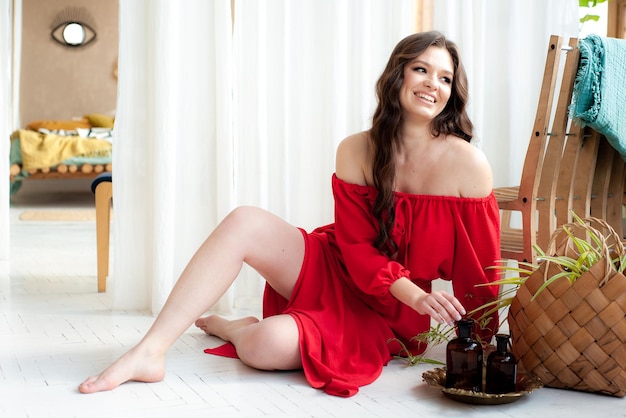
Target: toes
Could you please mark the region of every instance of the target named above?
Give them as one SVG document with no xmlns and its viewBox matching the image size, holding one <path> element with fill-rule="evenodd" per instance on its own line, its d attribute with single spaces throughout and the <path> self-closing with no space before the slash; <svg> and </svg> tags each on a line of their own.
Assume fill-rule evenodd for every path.
<svg viewBox="0 0 626 418">
<path fill-rule="evenodd" d="M 94 384 L 98 379 L 98 376 L 91 376 L 81 383 L 78 388 L 81 393 L 91 393 L 95 392 L 99 390 Z"/>
<path fill-rule="evenodd" d="M 200 318 L 195 321 L 195 325 L 200 328 L 204 328 L 203 329 L 207 327 L 207 323 L 209 319 L 209 317 L 203 317 L 205 318 Z"/>
<path fill-rule="evenodd" d="M 207 332 L 207 326 L 205 322 L 201 320 L 197 320 L 195 324 L 196 326 L 197 327 L 206 333 Z"/>
<path fill-rule="evenodd" d="M 90 381 L 93 379 L 91 377 L 87 379 L 78 386 L 78 390 L 82 393 L 88 393 Z"/>
</svg>

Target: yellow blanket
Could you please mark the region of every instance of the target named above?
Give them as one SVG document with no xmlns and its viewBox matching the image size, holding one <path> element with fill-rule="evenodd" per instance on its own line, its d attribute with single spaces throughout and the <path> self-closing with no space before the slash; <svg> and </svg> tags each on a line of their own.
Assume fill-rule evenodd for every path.
<svg viewBox="0 0 626 418">
<path fill-rule="evenodd" d="M 29 130 L 21 129 L 14 132 L 11 136 L 11 140 L 19 140 L 22 157 L 22 167 L 26 170 L 53 167 L 70 158 L 81 156 L 87 157 L 104 156 L 110 155 L 112 147 L 111 143 L 100 139 L 91 139 L 74 136 L 64 136 L 53 134 L 46 134 Z"/>
</svg>

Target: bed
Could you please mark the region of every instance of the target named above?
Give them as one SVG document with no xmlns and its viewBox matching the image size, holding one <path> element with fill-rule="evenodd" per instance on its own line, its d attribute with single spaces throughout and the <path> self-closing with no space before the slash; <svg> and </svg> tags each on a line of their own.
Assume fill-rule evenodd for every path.
<svg viewBox="0 0 626 418">
<path fill-rule="evenodd" d="M 35 121 L 30 123 L 23 129 L 18 129 L 11 134 L 10 167 L 11 195 L 15 194 L 25 180 L 93 178 L 103 172 L 112 172 L 112 156 L 113 118 L 105 115 L 92 114 L 78 120 L 55 120 Z"/>
</svg>

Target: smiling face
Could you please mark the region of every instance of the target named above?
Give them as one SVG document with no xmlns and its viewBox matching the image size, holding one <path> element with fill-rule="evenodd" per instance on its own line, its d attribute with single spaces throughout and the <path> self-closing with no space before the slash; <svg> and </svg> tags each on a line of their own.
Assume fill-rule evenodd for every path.
<svg viewBox="0 0 626 418">
<path fill-rule="evenodd" d="M 444 109 L 451 95 L 454 72 L 453 62 L 449 52 L 444 48 L 436 46 L 430 46 L 421 54 L 404 66 L 403 73 L 403 81 L 400 91 L 400 101 L 403 111 L 404 121 L 413 121 L 430 122 Z"/>
</svg>

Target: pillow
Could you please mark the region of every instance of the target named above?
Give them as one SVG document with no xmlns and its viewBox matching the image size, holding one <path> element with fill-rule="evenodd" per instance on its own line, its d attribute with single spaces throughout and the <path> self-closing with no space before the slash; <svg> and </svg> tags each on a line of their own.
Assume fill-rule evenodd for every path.
<svg viewBox="0 0 626 418">
<path fill-rule="evenodd" d="M 43 128 L 41 128 L 37 130 L 40 133 L 46 134 L 46 135 L 50 134 L 62 136 L 76 136 L 78 135 L 78 131 L 82 130 L 86 130 L 82 128 L 77 128 L 77 130 L 65 130 L 61 129 L 55 130 L 51 130 Z"/>
<path fill-rule="evenodd" d="M 89 121 L 93 127 L 113 128 L 114 124 L 114 117 L 103 114 L 92 113 L 94 114 L 88 114 L 83 117 Z"/>
<path fill-rule="evenodd" d="M 88 129 L 80 129 L 82 128 L 77 129 L 77 132 L 80 137 L 87 138 L 92 138 L 103 139 L 111 142 L 112 136 L 112 128 L 107 128 L 95 127 Z"/>
<path fill-rule="evenodd" d="M 89 128 L 92 126 L 87 119 L 81 119 L 79 120 L 41 120 L 30 122 L 26 127 L 26 129 L 37 131 L 40 129 L 44 129 L 52 131 L 65 130 L 75 130 L 78 128 Z"/>
</svg>

